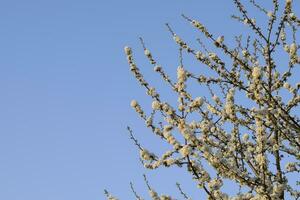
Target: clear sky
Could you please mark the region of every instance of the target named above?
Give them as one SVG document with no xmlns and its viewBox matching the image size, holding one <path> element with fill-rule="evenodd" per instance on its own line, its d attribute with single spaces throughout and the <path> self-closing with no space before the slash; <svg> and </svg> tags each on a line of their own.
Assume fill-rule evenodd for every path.
<svg viewBox="0 0 300 200">
<path fill-rule="evenodd" d="M 123 51 L 124 45 L 131 45 L 137 53 L 137 61 L 149 80 L 159 80 L 143 57 L 143 53 L 138 41 L 138 36 L 143 36 L 148 45 L 163 64 L 168 65 L 168 70 L 174 72 L 178 64 L 177 49 L 163 23 L 168 22 L 188 40 L 195 41 L 196 35 L 191 26 L 180 17 L 181 12 L 196 18 L 207 24 L 213 33 L 227 35 L 245 33 L 241 25 L 230 19 L 230 15 L 237 12 L 231 1 L 211 0 L 154 0 L 150 1 L 132 0 L 83 0 L 12 0 L 6 1 L 2 0 L 0 4 L 0 153 L 0 199 L 7 200 L 88 200 L 104 199 L 103 189 L 106 188 L 123 199 L 133 199 L 128 183 L 133 180 L 141 194 L 146 193 L 142 174 L 147 173 L 150 182 L 160 192 L 169 191 L 178 196 L 175 186 L 175 181 L 180 181 L 193 198 L 197 195 L 188 176 L 178 176 L 179 170 L 159 170 L 160 174 L 144 170 L 138 160 L 138 151 L 128 138 L 126 126 L 131 125 L 137 136 L 146 147 L 158 147 L 159 141 L 153 137 L 129 106 L 130 100 L 134 98 L 142 102 L 149 102 L 144 91 L 130 74 Z"/>
</svg>

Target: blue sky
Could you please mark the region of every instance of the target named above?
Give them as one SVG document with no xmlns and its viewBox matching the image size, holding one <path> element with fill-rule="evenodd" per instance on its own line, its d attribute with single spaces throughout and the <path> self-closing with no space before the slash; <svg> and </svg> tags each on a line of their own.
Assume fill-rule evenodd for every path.
<svg viewBox="0 0 300 200">
<path fill-rule="evenodd" d="M 177 49 L 163 23 L 168 22 L 181 34 L 191 41 L 196 39 L 195 31 L 179 15 L 183 13 L 201 20 L 206 24 L 213 33 L 229 35 L 246 32 L 243 26 L 230 19 L 230 15 L 237 12 L 232 2 L 215 0 L 205 1 L 154 0 L 150 1 L 131 0 L 123 1 L 112 0 L 108 1 L 100 0 L 26 0 L 0 1 L 0 123 L 0 199 L 11 200 L 58 200 L 103 199 L 103 189 L 107 188 L 122 199 L 133 199 L 129 187 L 129 181 L 133 181 L 141 193 L 146 193 L 142 175 L 146 173 L 151 183 L 160 192 L 169 191 L 177 195 L 175 182 L 180 181 L 193 198 L 198 195 L 187 175 L 178 176 L 181 170 L 159 170 L 160 173 L 145 171 L 138 162 L 138 151 L 128 138 L 125 126 L 130 125 L 136 132 L 137 137 L 148 147 L 159 147 L 159 141 L 150 134 L 129 106 L 130 100 L 134 98 L 142 102 L 149 107 L 149 100 L 129 72 L 123 50 L 124 45 L 131 45 L 137 54 L 137 60 L 148 80 L 159 81 L 156 75 L 143 57 L 143 53 L 138 41 L 138 36 L 143 36 L 146 42 L 162 63 L 168 66 L 167 70 L 174 72 L 178 64 Z"/>
</svg>

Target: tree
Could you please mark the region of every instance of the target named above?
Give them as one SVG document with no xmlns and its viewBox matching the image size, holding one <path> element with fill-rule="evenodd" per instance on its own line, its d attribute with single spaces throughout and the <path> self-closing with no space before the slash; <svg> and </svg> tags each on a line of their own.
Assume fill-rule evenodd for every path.
<svg viewBox="0 0 300 200">
<path fill-rule="evenodd" d="M 125 51 L 131 71 L 141 86 L 145 88 L 148 94 L 152 99 L 152 112 L 148 116 L 136 100 L 132 100 L 131 105 L 153 133 L 166 142 L 170 144 L 170 150 L 159 156 L 152 153 L 143 147 L 134 136 L 132 129 L 128 127 L 131 138 L 139 149 L 141 161 L 146 168 L 151 169 L 174 166 L 183 167 L 189 172 L 201 190 L 207 194 L 207 199 L 216 200 L 223 199 L 250 200 L 300 199 L 300 121 L 299 117 L 300 89 L 299 75 L 300 71 L 300 56 L 296 53 L 300 47 L 297 41 L 297 29 L 300 25 L 300 19 L 293 11 L 293 0 L 280 1 L 272 0 L 273 7 L 270 11 L 253 0 L 248 1 L 267 17 L 268 25 L 261 29 L 255 18 L 252 18 L 240 0 L 232 0 L 239 11 L 239 16 L 231 17 L 245 25 L 253 32 L 253 37 L 248 36 L 244 43 L 242 36 L 235 37 L 236 45 L 229 45 L 223 36 L 215 37 L 202 23 L 185 15 L 181 16 L 203 34 L 207 40 L 214 46 L 216 51 L 210 51 L 202 41 L 198 40 L 204 50 L 195 50 L 178 35 L 166 24 L 180 50 L 180 65 L 177 69 L 177 80 L 173 81 L 156 60 L 141 38 L 140 39 L 146 56 L 155 70 L 178 97 L 178 105 L 163 101 L 158 92 L 145 80 L 133 58 L 133 53 L 130 47 L 125 47 Z M 186 69 L 183 63 L 183 53 L 192 56 L 211 71 L 210 75 L 196 74 Z M 200 87 L 205 87 L 209 93 L 203 95 L 190 93 L 187 81 L 196 81 Z M 223 183 L 225 179 L 236 183 L 240 188 L 240 193 L 232 194 L 222 190 Z M 171 196 L 158 195 L 145 178 L 152 199 L 173 199 Z M 279 56 L 287 61 L 286 67 L 279 63 Z M 183 199 L 189 199 L 188 195 L 184 193 L 178 184 Z M 136 199 L 142 199 L 135 191 L 131 184 Z M 106 191 L 108 199 L 117 199 L 112 196 Z"/>
</svg>

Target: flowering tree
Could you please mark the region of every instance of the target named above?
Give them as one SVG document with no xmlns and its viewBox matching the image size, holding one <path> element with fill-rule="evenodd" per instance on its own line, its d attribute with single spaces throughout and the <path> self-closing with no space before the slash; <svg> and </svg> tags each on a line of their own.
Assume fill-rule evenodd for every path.
<svg viewBox="0 0 300 200">
<path fill-rule="evenodd" d="M 293 11 L 293 4 L 292 0 L 281 1 L 273 0 L 271 11 L 261 6 L 253 0 L 248 1 L 265 15 L 268 21 L 266 28 L 261 28 L 253 17 L 252 19 L 240 0 L 232 0 L 239 11 L 239 15 L 232 18 L 246 25 L 254 33 L 254 37 L 247 37 L 244 46 L 241 37 L 236 37 L 236 45 L 229 46 L 223 36 L 216 37 L 200 22 L 183 15 L 184 19 L 201 32 L 213 45 L 219 53 L 208 50 L 202 41 L 198 40 L 203 50 L 196 50 L 189 45 L 166 24 L 180 50 L 180 65 L 177 69 L 177 80 L 172 80 L 156 60 L 141 38 L 145 55 L 165 82 L 178 95 L 178 104 L 173 106 L 171 102 L 165 102 L 154 88 L 145 80 L 133 58 L 133 53 L 130 47 L 125 47 L 125 51 L 131 71 L 142 87 L 146 89 L 147 93 L 152 99 L 152 111 L 148 116 L 136 100 L 131 101 L 131 105 L 153 133 L 170 145 L 170 150 L 160 155 L 155 155 L 143 147 L 134 136 L 132 130 L 128 128 L 131 137 L 139 149 L 142 163 L 147 169 L 156 169 L 160 167 L 176 166 L 185 168 L 197 183 L 199 188 L 207 194 L 207 199 L 214 200 L 223 199 L 250 200 L 300 199 L 300 122 L 299 118 L 300 88 L 299 76 L 300 72 L 300 56 L 296 53 L 300 47 L 297 41 L 297 29 L 300 25 L 300 20 Z M 202 74 L 196 74 L 186 69 L 182 62 L 182 53 L 190 54 L 204 66 L 211 70 L 210 76 Z M 206 96 L 190 93 L 187 80 L 194 80 L 202 87 L 206 88 L 208 92 Z M 222 190 L 224 179 L 229 180 L 238 185 L 240 189 L 236 195 Z M 152 200 L 166 200 L 175 198 L 165 195 L 160 195 L 150 186 L 145 178 Z M 278 63 L 278 55 L 287 61 L 285 67 Z M 178 184 L 183 199 L 190 199 Z M 136 199 L 142 199 L 131 186 Z M 106 191 L 107 199 L 116 199 L 111 195 Z"/>
</svg>

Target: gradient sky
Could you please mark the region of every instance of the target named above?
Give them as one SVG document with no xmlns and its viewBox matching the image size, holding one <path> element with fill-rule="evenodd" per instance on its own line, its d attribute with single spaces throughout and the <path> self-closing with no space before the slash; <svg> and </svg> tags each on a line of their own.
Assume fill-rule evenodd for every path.
<svg viewBox="0 0 300 200">
<path fill-rule="evenodd" d="M 195 41 L 196 36 L 193 28 L 180 17 L 181 12 L 201 20 L 214 33 L 228 35 L 244 33 L 248 29 L 230 19 L 230 15 L 237 12 L 231 1 L 209 0 L 191 0 L 187 1 L 171 0 L 154 0 L 150 1 L 132 0 L 123 1 L 119 0 L 50 0 L 7 0 L 0 3 L 0 178 L 0 199 L 7 200 L 88 200 L 104 199 L 103 189 L 106 188 L 117 196 L 123 199 L 133 199 L 128 183 L 132 180 L 141 194 L 146 194 L 142 174 L 146 173 L 151 184 L 160 192 L 169 191 L 179 197 L 174 184 L 178 180 L 192 197 L 198 196 L 199 192 L 194 189 L 194 185 L 187 175 L 178 176 L 181 170 L 158 170 L 159 173 L 144 170 L 138 160 L 138 151 L 128 136 L 125 126 L 130 125 L 141 142 L 147 147 L 159 147 L 159 141 L 150 134 L 129 105 L 131 99 L 135 98 L 149 108 L 149 99 L 130 73 L 123 51 L 124 45 L 131 45 L 137 54 L 137 61 L 149 80 L 153 80 L 160 84 L 157 74 L 151 73 L 152 69 L 145 59 L 137 37 L 142 35 L 148 45 L 163 64 L 167 65 L 169 71 L 173 71 L 178 67 L 177 48 L 163 24 L 168 22 L 188 40 Z M 254 11 L 254 15 L 259 15 Z"/>
</svg>

